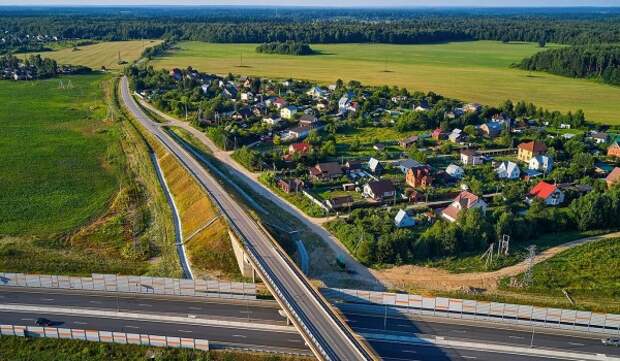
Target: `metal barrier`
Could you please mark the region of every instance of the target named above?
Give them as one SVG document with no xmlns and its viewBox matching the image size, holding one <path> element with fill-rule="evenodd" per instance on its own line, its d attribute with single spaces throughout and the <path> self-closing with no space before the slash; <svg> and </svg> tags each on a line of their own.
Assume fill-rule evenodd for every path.
<svg viewBox="0 0 620 361">
<path fill-rule="evenodd" d="M 216 280 L 197 280 L 165 278 L 141 276 L 125 276 L 105 274 L 94 274 L 90 277 L 80 277 L 49 275 L 34 275 L 18 273 L 0 273 L 0 285 L 5 286 L 39 288 L 68 289 L 149 294 L 191 296 L 236 299 L 256 299 L 256 285 L 251 283 L 229 282 L 223 282 Z"/>
<path fill-rule="evenodd" d="M 533 306 L 438 297 L 427 297 L 411 294 L 402 294 L 345 289 L 321 289 L 322 293 L 327 297 L 333 300 L 359 304 L 393 306 L 404 313 L 462 319 L 477 320 L 555 328 L 586 332 L 593 332 L 620 335 L 620 314 L 606 314 L 565 309 L 537 307 Z"/>
<path fill-rule="evenodd" d="M 0 325 L 0 335 L 5 336 L 9 336 L 62 339 L 80 340 L 84 341 L 101 342 L 123 344 L 131 344 L 147 346 L 182 348 L 193 349 L 205 351 L 209 350 L 209 340 L 166 336 L 160 336 L 144 334 L 77 329 L 44 327 L 19 326 L 15 325 Z"/>
</svg>

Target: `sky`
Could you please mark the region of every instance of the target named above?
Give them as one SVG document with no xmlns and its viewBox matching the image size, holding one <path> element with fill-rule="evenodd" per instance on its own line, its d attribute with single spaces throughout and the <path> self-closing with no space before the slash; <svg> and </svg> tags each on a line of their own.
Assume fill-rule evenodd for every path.
<svg viewBox="0 0 620 361">
<path fill-rule="evenodd" d="M 241 5 L 264 6 L 314 6 L 347 7 L 421 7 L 444 6 L 486 7 L 499 6 L 514 6 L 521 7 L 525 6 L 538 7 L 552 6 L 557 7 L 580 6 L 620 6 L 620 0 L 330 0 L 255 0 L 251 1 L 245 0 L 230 0 L 226 1 L 218 0 L 18 0 L 0 0 L 0 5 L 19 5 L 23 6 L 34 5 L 159 5 Z"/>
</svg>

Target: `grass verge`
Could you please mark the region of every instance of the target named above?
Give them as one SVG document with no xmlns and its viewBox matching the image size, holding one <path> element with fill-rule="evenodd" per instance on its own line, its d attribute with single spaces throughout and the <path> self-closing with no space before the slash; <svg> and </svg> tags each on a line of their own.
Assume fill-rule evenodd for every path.
<svg viewBox="0 0 620 361">
<path fill-rule="evenodd" d="M 98 343 L 83 341 L 72 340 L 36 339 L 19 337 L 1 336 L 0 341 L 0 359 L 4 361 L 54 361 L 58 360 L 67 361 L 141 361 L 150 359 L 172 361 L 303 361 L 307 361 L 311 358 L 226 351 L 212 351 L 208 352 L 178 349 L 157 348 L 134 345 L 125 345 Z"/>
</svg>

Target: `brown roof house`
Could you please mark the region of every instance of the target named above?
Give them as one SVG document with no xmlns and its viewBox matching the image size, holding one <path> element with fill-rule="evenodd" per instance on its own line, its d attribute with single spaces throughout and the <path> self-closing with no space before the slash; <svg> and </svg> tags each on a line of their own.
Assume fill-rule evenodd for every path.
<svg viewBox="0 0 620 361">
<path fill-rule="evenodd" d="M 425 188 L 431 186 L 432 182 L 431 167 L 427 165 L 417 166 L 419 167 L 408 168 L 406 176 L 406 183 L 413 188 Z"/>
<path fill-rule="evenodd" d="M 483 159 L 481 155 L 476 151 L 472 149 L 465 149 L 460 152 L 461 161 L 463 165 L 479 165 L 483 163 Z"/>
<path fill-rule="evenodd" d="M 448 207 L 444 208 L 441 214 L 442 218 L 450 222 L 454 222 L 458 220 L 459 214 L 464 210 L 477 208 L 481 208 L 483 212 L 486 212 L 488 205 L 483 199 L 467 191 L 463 191 L 458 195 Z"/>
<path fill-rule="evenodd" d="M 547 151 L 547 147 L 543 142 L 537 141 L 532 141 L 527 143 L 522 143 L 518 145 L 518 159 L 524 162 L 529 163 L 532 158 L 537 156 L 542 155 Z"/>
<path fill-rule="evenodd" d="M 304 189 L 305 185 L 303 181 L 297 178 L 293 178 L 295 179 L 279 179 L 277 183 L 278 187 L 283 191 L 286 193 L 295 193 L 299 192 Z"/>
<path fill-rule="evenodd" d="M 607 151 L 607 155 L 610 157 L 613 157 L 620 158 L 620 145 L 618 142 L 614 142 L 611 146 L 610 145 Z"/>
<path fill-rule="evenodd" d="M 343 175 L 342 167 L 336 162 L 329 162 L 325 163 L 318 163 L 313 167 L 309 168 L 309 174 L 311 179 L 316 180 L 331 180 L 339 178 Z"/>
<path fill-rule="evenodd" d="M 389 180 L 381 180 L 379 181 L 372 181 L 366 184 L 363 191 L 364 195 L 369 197 L 376 201 L 381 201 L 392 198 L 396 195 L 396 190 L 394 184 Z"/>
<path fill-rule="evenodd" d="M 611 173 L 606 177 L 606 181 L 609 188 L 613 187 L 615 185 L 620 184 L 620 169 L 619 167 L 615 167 Z"/>
<path fill-rule="evenodd" d="M 334 210 L 340 209 L 347 208 L 351 207 L 353 205 L 354 201 L 353 197 L 349 195 L 345 195 L 343 196 L 339 196 L 331 198 L 326 201 L 327 206 L 331 209 Z"/>
</svg>

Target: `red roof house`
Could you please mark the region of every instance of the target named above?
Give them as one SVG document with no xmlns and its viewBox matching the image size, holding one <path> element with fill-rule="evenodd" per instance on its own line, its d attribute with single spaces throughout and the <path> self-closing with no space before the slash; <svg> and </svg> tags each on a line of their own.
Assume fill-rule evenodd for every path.
<svg viewBox="0 0 620 361">
<path fill-rule="evenodd" d="M 559 205 L 564 202 L 565 197 L 564 193 L 555 185 L 541 181 L 529 191 L 527 202 L 531 204 L 536 198 L 543 200 L 545 204 L 551 206 L 555 206 Z"/>
<path fill-rule="evenodd" d="M 606 177 L 606 180 L 608 187 L 612 187 L 617 184 L 620 184 L 620 167 L 615 167 L 611 173 Z"/>
<path fill-rule="evenodd" d="M 450 222 L 455 222 L 458 218 L 459 215 L 462 210 L 480 208 L 485 212 L 488 205 L 483 199 L 470 192 L 463 191 L 456 197 L 450 205 L 442 210 L 441 215 L 444 219 Z"/>
</svg>

